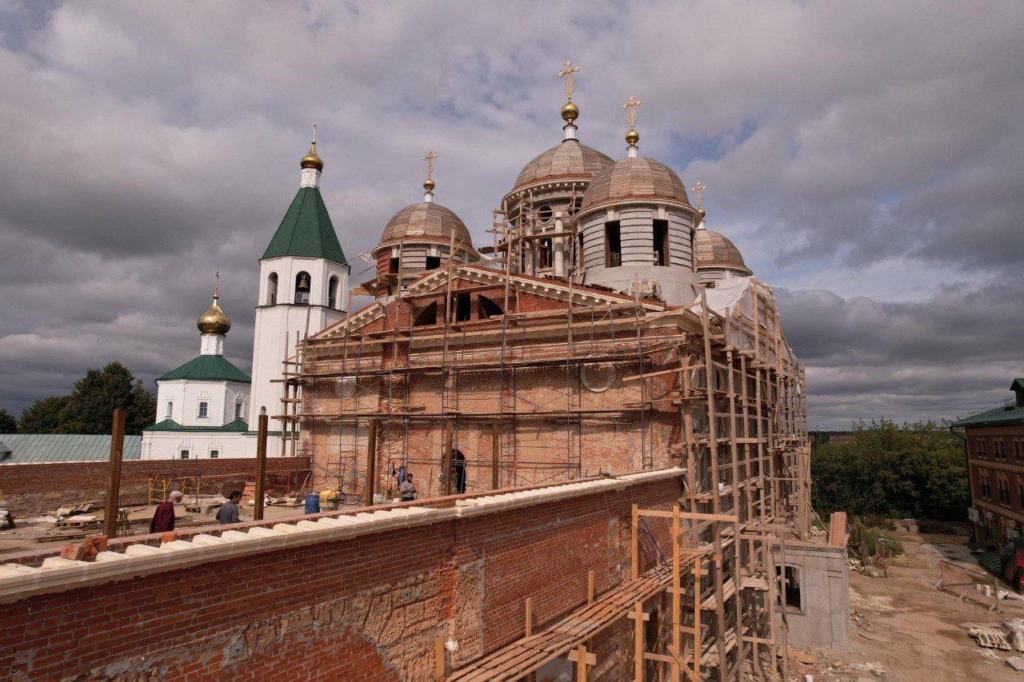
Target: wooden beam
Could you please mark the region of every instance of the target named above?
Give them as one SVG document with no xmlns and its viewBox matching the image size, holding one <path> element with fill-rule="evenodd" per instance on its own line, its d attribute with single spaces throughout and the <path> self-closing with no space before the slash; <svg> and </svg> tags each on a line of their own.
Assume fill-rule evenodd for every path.
<svg viewBox="0 0 1024 682">
<path fill-rule="evenodd" d="M 528 637 L 532 636 L 533 632 L 533 603 L 532 598 L 527 598 L 525 606 L 525 636 Z"/>
<path fill-rule="evenodd" d="M 582 643 L 574 650 L 569 652 L 567 657 L 570 662 L 576 662 L 577 674 L 575 679 L 580 682 L 587 680 L 588 674 L 588 668 L 596 665 L 596 657 L 593 653 L 588 653 L 586 646 Z"/>
<path fill-rule="evenodd" d="M 104 534 L 109 538 L 116 538 L 117 530 L 119 493 L 125 431 L 126 411 L 122 408 L 118 408 L 113 411 L 111 438 L 109 455 L 107 497 L 104 520 Z"/>
<path fill-rule="evenodd" d="M 644 682 L 643 671 L 643 662 L 645 657 L 644 644 L 644 621 L 649 621 L 650 615 L 644 612 L 642 603 L 638 601 L 634 605 L 632 612 L 627 616 L 634 620 L 634 682 Z"/>
<path fill-rule="evenodd" d="M 260 414 L 258 420 L 257 443 L 257 451 L 254 502 L 254 521 L 262 520 L 264 514 L 265 480 L 267 449 L 268 426 L 269 418 L 267 414 Z"/>
<path fill-rule="evenodd" d="M 445 642 L 442 637 L 437 637 L 435 640 L 434 652 L 435 656 L 434 675 L 436 681 L 441 681 L 445 679 L 446 665 L 446 655 Z"/>
<path fill-rule="evenodd" d="M 452 485 L 452 451 L 454 446 L 453 441 L 454 436 L 453 431 L 453 425 L 447 419 L 444 423 L 443 449 L 442 458 L 442 467 L 443 481 L 441 493 L 442 497 L 451 495 Z"/>
<path fill-rule="evenodd" d="M 376 474 L 376 442 L 378 423 L 376 419 L 371 419 L 368 423 L 367 454 L 366 475 L 366 483 L 364 487 L 364 506 L 372 506 L 375 492 Z"/>
<path fill-rule="evenodd" d="M 491 486 L 493 490 L 499 489 L 500 485 L 500 428 L 498 424 L 494 423 L 491 428 L 492 436 L 492 459 Z"/>
</svg>

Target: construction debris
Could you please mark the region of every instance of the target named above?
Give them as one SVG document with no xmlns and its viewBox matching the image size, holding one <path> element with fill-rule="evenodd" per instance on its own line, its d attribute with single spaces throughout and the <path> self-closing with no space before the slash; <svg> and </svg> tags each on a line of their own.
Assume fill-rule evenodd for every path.
<svg viewBox="0 0 1024 682">
<path fill-rule="evenodd" d="M 982 647 L 1010 651 L 1014 650 L 1007 638 L 1007 634 L 1004 630 L 995 627 L 977 626 L 971 628 L 969 631 L 970 636 L 977 640 L 978 645 Z"/>
</svg>

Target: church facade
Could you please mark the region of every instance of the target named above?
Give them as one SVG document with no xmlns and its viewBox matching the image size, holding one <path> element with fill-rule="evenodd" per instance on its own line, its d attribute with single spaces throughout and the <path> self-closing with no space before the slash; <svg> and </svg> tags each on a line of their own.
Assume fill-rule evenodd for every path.
<svg viewBox="0 0 1024 682">
<path fill-rule="evenodd" d="M 261 413 L 273 417 L 282 411 L 284 359 L 305 336 L 316 333 L 342 320 L 349 309 L 349 268 L 320 191 L 320 180 L 324 165 L 313 142 L 307 155 L 300 160 L 300 188 L 259 262 L 259 294 L 256 308 L 251 378 L 224 357 L 224 344 L 232 323 L 219 306 L 219 292 L 215 291 L 212 305 L 196 322 L 201 336 L 200 355 L 157 379 L 158 422 L 143 431 L 142 459 L 200 459 L 255 457 L 257 444 L 255 427 Z M 278 432 L 268 439 L 268 457 L 289 455 Z"/>
</svg>

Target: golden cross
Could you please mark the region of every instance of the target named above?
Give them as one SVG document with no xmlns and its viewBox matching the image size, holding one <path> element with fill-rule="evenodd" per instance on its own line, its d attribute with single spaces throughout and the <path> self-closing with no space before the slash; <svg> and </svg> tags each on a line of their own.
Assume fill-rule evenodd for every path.
<svg viewBox="0 0 1024 682">
<path fill-rule="evenodd" d="M 622 107 L 627 110 L 627 121 L 631 129 L 635 127 L 636 117 L 636 107 L 637 107 L 643 104 L 642 100 L 637 99 L 633 96 L 630 96 L 629 101 Z"/>
<path fill-rule="evenodd" d="M 709 188 L 707 186 L 698 181 L 696 185 L 692 189 L 697 195 L 697 207 L 698 209 L 702 208 L 702 196 L 703 192 Z"/>
<path fill-rule="evenodd" d="M 427 167 L 427 179 L 432 179 L 433 162 L 438 158 L 431 148 L 428 153 L 423 160 L 426 161 Z"/>
<path fill-rule="evenodd" d="M 563 69 L 558 73 L 558 77 L 566 79 L 566 82 L 564 91 L 569 101 L 572 101 L 572 96 L 576 90 L 573 79 L 573 74 L 580 71 L 580 67 L 575 65 L 570 61 L 567 61 Z"/>
<path fill-rule="evenodd" d="M 216 300 L 219 296 L 219 270 L 215 272 L 215 278 L 214 297 Z"/>
<path fill-rule="evenodd" d="M 316 144 L 317 124 L 316 122 L 313 123 L 313 127 L 312 144 L 314 145 Z"/>
</svg>

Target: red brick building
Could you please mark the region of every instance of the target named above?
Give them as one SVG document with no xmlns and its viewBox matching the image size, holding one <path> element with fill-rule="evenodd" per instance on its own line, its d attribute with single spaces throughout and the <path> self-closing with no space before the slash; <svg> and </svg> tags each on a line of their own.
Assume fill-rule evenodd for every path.
<svg viewBox="0 0 1024 682">
<path fill-rule="evenodd" d="M 954 428 L 963 429 L 966 443 L 972 505 L 969 511 L 977 540 L 998 545 L 1019 537 L 1024 523 L 1024 379 L 1017 378 L 1010 386 L 1016 397 L 1002 406 L 967 418 L 954 423 Z"/>
</svg>

